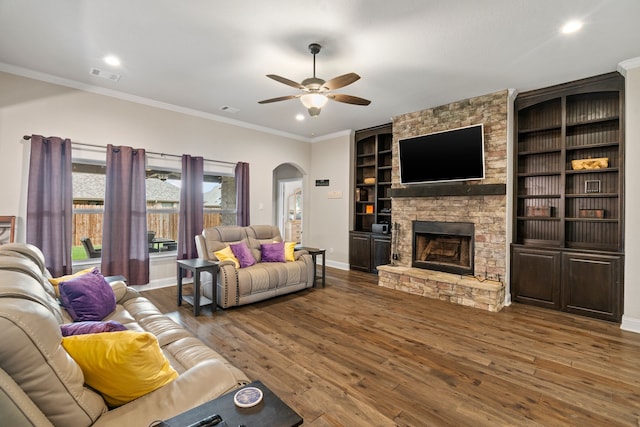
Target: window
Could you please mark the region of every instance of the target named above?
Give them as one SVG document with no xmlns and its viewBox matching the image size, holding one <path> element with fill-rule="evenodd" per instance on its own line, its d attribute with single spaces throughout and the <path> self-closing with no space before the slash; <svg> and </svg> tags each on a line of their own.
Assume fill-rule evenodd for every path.
<svg viewBox="0 0 640 427">
<path fill-rule="evenodd" d="M 73 162 L 73 248 L 72 257 L 73 261 L 88 259 L 90 255 L 83 245 L 81 239 L 88 238 L 95 249 L 102 247 L 102 226 L 104 210 L 105 178 L 105 168 L 104 164 Z M 171 253 L 177 249 L 180 192 L 180 172 L 175 170 L 155 168 L 147 170 L 146 188 L 147 204 L 147 223 L 150 253 Z M 234 225 L 236 220 L 235 177 L 205 171 L 203 186 L 204 208 L 203 216 L 205 228 L 220 225 Z"/>
</svg>

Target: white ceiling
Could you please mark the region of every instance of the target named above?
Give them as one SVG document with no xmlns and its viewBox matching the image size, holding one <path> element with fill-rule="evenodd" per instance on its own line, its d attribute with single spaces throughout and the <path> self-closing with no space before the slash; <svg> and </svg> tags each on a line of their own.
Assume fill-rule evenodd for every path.
<svg viewBox="0 0 640 427">
<path fill-rule="evenodd" d="M 199 0 L 0 0 L 0 70 L 129 98 L 138 97 L 243 123 L 253 127 L 267 128 L 305 140 L 349 129 L 360 129 L 389 122 L 394 116 L 508 88 L 525 91 L 617 70 L 619 62 L 640 57 L 640 0 L 239 0 L 229 1 Z M 362 79 L 335 92 L 371 99 L 370 106 L 354 106 L 331 101 L 317 118 L 310 118 L 298 99 L 259 106 L 258 100 L 299 93 L 295 89 L 267 78 L 265 74 L 276 74 L 298 82 L 312 75 L 312 56 L 306 47 L 314 41 L 324 46 L 317 57 L 317 76 L 326 79 L 356 71 Z M 569 36 L 560 34 L 560 26 L 569 19 L 580 19 L 585 23 L 582 31 Z M 118 82 L 92 76 L 89 72 L 92 67 L 122 75 Z M 101 59 L 108 54 L 117 55 L 123 63 L 119 68 L 106 65 Z M 219 110 L 222 105 L 238 108 L 237 114 Z M 295 121 L 296 113 L 305 113 L 305 121 Z"/>
</svg>

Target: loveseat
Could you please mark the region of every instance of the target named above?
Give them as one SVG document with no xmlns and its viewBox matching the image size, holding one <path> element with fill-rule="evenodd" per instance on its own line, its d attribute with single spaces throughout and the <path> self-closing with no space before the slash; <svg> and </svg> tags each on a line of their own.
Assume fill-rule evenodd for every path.
<svg viewBox="0 0 640 427">
<path fill-rule="evenodd" d="M 121 281 L 103 285 L 111 288 L 116 308 L 97 324 L 115 324 L 125 327 L 126 331 L 90 334 L 63 338 L 61 331 L 67 327 L 79 325 L 60 304 L 67 284 L 75 283 L 79 280 L 60 282 L 58 290 L 51 284 L 42 253 L 34 246 L 16 243 L 0 246 L 0 424 L 8 426 L 150 426 L 154 421 L 170 418 L 249 382 L 245 374 L 170 318 L 164 315 L 147 299 Z M 88 375 L 85 366 L 81 366 L 67 349 L 70 342 L 81 343 L 88 337 L 91 344 L 106 337 L 116 337 L 115 333 L 144 338 L 147 348 L 156 349 L 164 370 L 171 371 L 168 383 L 133 400 L 115 407 L 107 404 L 105 396 L 87 385 Z M 129 357 L 135 352 L 116 354 L 117 361 L 124 360 L 126 369 L 103 372 L 106 377 L 124 378 L 124 371 L 144 370 L 152 359 L 144 359 L 140 365 L 126 366 Z M 89 360 L 92 369 L 102 369 L 102 363 L 115 356 L 111 354 Z M 89 347 L 87 353 L 96 349 Z"/>
<path fill-rule="evenodd" d="M 265 252 L 267 245 L 288 243 L 287 247 L 292 248 L 294 243 L 283 241 L 278 227 L 271 225 L 242 226 L 220 226 L 204 229 L 201 235 L 196 236 L 196 244 L 199 258 L 216 261 L 220 261 L 216 284 L 212 284 L 212 276 L 208 273 L 203 273 L 201 279 L 203 295 L 209 298 L 217 291 L 217 304 L 224 308 L 247 304 L 312 287 L 315 269 L 311 255 L 306 250 L 293 250 L 290 260 L 283 259 L 282 262 L 266 262 Z M 239 244 L 244 243 L 249 249 L 255 264 L 245 267 L 227 259 L 220 260 L 216 253 Z"/>
</svg>

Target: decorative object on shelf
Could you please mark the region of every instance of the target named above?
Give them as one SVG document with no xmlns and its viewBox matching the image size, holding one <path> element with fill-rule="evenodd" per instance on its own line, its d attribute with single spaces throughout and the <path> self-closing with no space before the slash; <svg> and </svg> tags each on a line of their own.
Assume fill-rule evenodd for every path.
<svg viewBox="0 0 640 427">
<path fill-rule="evenodd" d="M 571 160 L 572 170 L 585 170 L 600 169 L 607 168 L 609 159 L 607 157 L 603 158 L 591 158 L 576 160 Z"/>
<path fill-rule="evenodd" d="M 585 183 L 585 193 L 600 193 L 601 191 L 601 181 L 599 180 L 586 180 Z"/>
<path fill-rule="evenodd" d="M 366 177 L 363 182 L 365 183 L 363 184 L 375 184 L 376 180 L 376 178 L 374 177 Z"/>
<path fill-rule="evenodd" d="M 368 201 L 368 194 L 367 189 L 361 188 L 357 188 L 356 191 L 356 201 Z"/>
<path fill-rule="evenodd" d="M 526 216 L 531 217 L 552 217 L 553 215 L 553 207 L 535 206 L 527 206 L 526 215 Z"/>
<path fill-rule="evenodd" d="M 580 209 L 579 212 L 579 217 L 582 218 L 594 218 L 601 219 L 605 217 L 605 210 L 603 209 Z"/>
<path fill-rule="evenodd" d="M 374 206 L 372 205 L 366 205 L 365 209 L 365 213 L 369 214 L 373 214 L 374 210 Z"/>
<path fill-rule="evenodd" d="M 375 233 L 381 233 L 385 234 L 389 232 L 389 225 L 385 223 L 382 223 L 378 224 L 373 224 L 372 227 L 372 231 Z"/>
</svg>

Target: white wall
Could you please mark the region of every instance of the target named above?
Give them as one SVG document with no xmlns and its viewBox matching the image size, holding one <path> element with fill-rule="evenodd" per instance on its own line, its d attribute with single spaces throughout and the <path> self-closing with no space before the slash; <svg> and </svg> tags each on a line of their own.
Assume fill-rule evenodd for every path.
<svg viewBox="0 0 640 427">
<path fill-rule="evenodd" d="M 168 154 L 180 155 L 186 153 L 207 158 L 232 162 L 244 161 L 250 164 L 251 224 L 271 224 L 273 220 L 273 169 L 283 163 L 293 163 L 307 171 L 311 170 L 310 161 L 311 143 L 164 109 L 0 72 L 0 174 L 3 184 L 0 188 L 0 215 L 18 215 L 17 241 L 24 241 L 29 142 L 23 140 L 22 135 L 36 134 L 69 138 L 73 141 L 105 146 L 109 144 L 130 146 Z"/>
<path fill-rule="evenodd" d="M 640 124 L 640 57 L 622 64 L 622 71 L 626 79 L 625 100 L 626 104 L 625 109 L 625 257 L 624 280 L 624 306 L 621 329 L 640 332 L 640 237 L 640 196 L 637 186 L 640 182 Z"/>
<path fill-rule="evenodd" d="M 305 206 L 304 219 L 306 224 L 308 220 L 311 225 L 305 228 L 304 244 L 308 246 L 317 247 L 326 249 L 327 265 L 344 269 L 349 269 L 348 240 L 350 209 L 352 197 L 351 184 L 351 142 L 354 132 L 346 132 L 317 142 L 312 143 L 311 159 L 312 165 L 306 189 L 310 206 Z M 329 179 L 329 186 L 315 186 L 315 181 Z"/>
</svg>

